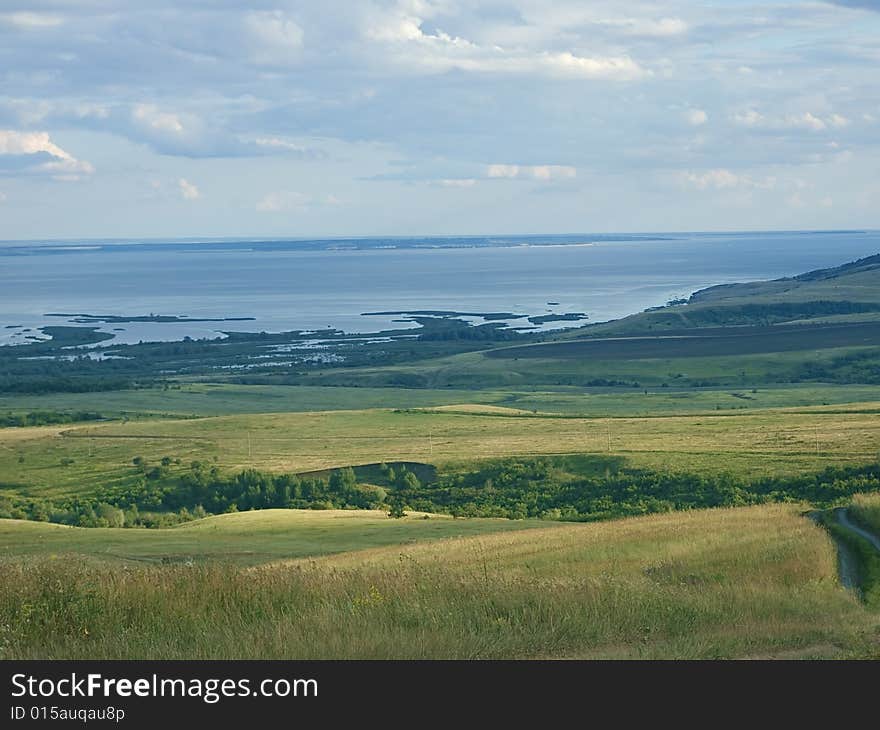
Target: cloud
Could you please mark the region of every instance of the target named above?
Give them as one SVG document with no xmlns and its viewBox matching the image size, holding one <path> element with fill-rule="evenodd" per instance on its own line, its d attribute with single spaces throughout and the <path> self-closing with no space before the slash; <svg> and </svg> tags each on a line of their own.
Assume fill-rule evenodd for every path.
<svg viewBox="0 0 880 730">
<path fill-rule="evenodd" d="M 803 208 L 806 204 L 799 192 L 795 192 L 787 196 L 785 200 L 787 205 L 793 208 Z"/>
<path fill-rule="evenodd" d="M 0 172 L 7 171 L 28 174 L 46 174 L 57 180 L 68 181 L 75 181 L 95 172 L 91 163 L 77 159 L 51 141 L 50 136 L 47 132 L 26 132 L 10 130 L 0 130 Z"/>
<path fill-rule="evenodd" d="M 700 126 L 706 124 L 708 121 L 708 116 L 707 112 L 701 109 L 690 109 L 685 114 L 685 118 L 688 124 L 692 126 Z"/>
<path fill-rule="evenodd" d="M 690 24 L 679 18 L 662 18 L 658 19 L 646 18 L 628 18 L 600 21 L 600 25 L 622 30 L 625 34 L 650 38 L 667 38 L 679 36 L 688 32 Z"/>
<path fill-rule="evenodd" d="M 399 66 L 408 70 L 440 73 L 453 70 L 492 74 L 533 74 L 564 78 L 599 79 L 630 81 L 645 77 L 651 74 L 627 55 L 603 56 L 581 56 L 568 51 L 532 50 L 521 48 L 507 48 L 497 45 L 482 45 L 458 36 L 453 36 L 439 29 L 432 33 L 423 32 L 421 18 L 409 16 L 387 18 L 367 29 L 366 37 L 389 48 L 392 60 Z"/>
<path fill-rule="evenodd" d="M 686 185 L 701 190 L 715 189 L 720 190 L 743 188 L 771 189 L 776 186 L 776 178 L 770 177 L 760 180 L 747 176 L 735 173 L 725 168 L 718 168 L 700 172 L 691 171 L 682 173 L 681 178 Z"/>
<path fill-rule="evenodd" d="M 832 4 L 848 7 L 875 11 L 880 12 L 880 0 L 825 0 Z"/>
<path fill-rule="evenodd" d="M 783 121 L 784 126 L 796 128 L 805 128 L 814 131 L 819 131 L 825 129 L 827 125 L 826 122 L 809 112 L 804 112 L 803 114 L 786 117 Z"/>
<path fill-rule="evenodd" d="M 7 199 L 7 195 L 4 192 L 0 191 L 0 203 L 4 203 Z"/>
<path fill-rule="evenodd" d="M 533 179 L 545 181 L 576 178 L 577 173 L 576 168 L 571 166 L 555 165 L 540 165 L 534 166 L 510 164 L 496 164 L 488 164 L 485 172 L 486 178 L 503 179 Z"/>
<path fill-rule="evenodd" d="M 285 65 L 301 62 L 304 33 L 302 28 L 290 17 L 280 10 L 251 12 L 244 18 L 244 26 L 252 59 L 257 63 L 263 65 Z"/>
<path fill-rule="evenodd" d="M 453 179 L 441 179 L 434 181 L 430 181 L 430 183 L 441 187 L 450 188 L 471 188 L 476 184 L 477 180 L 473 178 L 455 178 Z"/>
<path fill-rule="evenodd" d="M 129 118 L 121 120 L 120 131 L 130 138 L 147 144 L 161 154 L 197 157 L 222 156 L 224 150 L 237 148 L 239 140 L 228 140 L 214 130 L 210 130 L 197 115 L 162 109 L 151 103 L 136 103 L 131 106 Z"/>
<path fill-rule="evenodd" d="M 732 118 L 735 123 L 741 126 L 774 130 L 797 129 L 803 129 L 815 132 L 823 131 L 830 127 L 841 128 L 849 125 L 849 120 L 845 117 L 836 113 L 821 117 L 808 111 L 773 117 L 767 117 L 752 108 L 742 112 L 735 113 Z"/>
<path fill-rule="evenodd" d="M 335 196 L 331 194 L 317 197 L 306 193 L 282 190 L 268 193 L 256 204 L 255 209 L 259 212 L 268 213 L 291 212 L 303 212 L 317 207 L 341 205 L 341 201 Z"/>
<path fill-rule="evenodd" d="M 246 134 L 240 134 L 206 123 L 201 116 L 192 113 L 169 110 L 150 103 L 138 103 L 133 105 L 127 119 L 109 121 L 108 127 L 115 129 L 134 141 L 145 143 L 161 154 L 197 158 L 224 157 L 291 156 L 303 159 L 317 159 L 323 156 L 322 152 L 276 136 L 253 136 Z"/>
<path fill-rule="evenodd" d="M 327 156 L 321 150 L 305 146 L 301 144 L 288 140 L 275 137 L 258 137 L 252 141 L 257 147 L 266 154 L 283 154 L 296 157 L 300 159 L 309 159 L 311 160 L 324 158 Z"/>
<path fill-rule="evenodd" d="M 0 22 L 6 23 L 22 30 L 37 30 L 47 28 L 53 28 L 64 24 L 64 18 L 56 14 L 21 11 L 20 12 L 4 13 L 0 13 Z"/>
<path fill-rule="evenodd" d="M 178 181 L 178 186 L 181 197 L 185 200 L 196 200 L 201 198 L 201 194 L 198 187 L 184 178 L 180 178 Z"/>
</svg>

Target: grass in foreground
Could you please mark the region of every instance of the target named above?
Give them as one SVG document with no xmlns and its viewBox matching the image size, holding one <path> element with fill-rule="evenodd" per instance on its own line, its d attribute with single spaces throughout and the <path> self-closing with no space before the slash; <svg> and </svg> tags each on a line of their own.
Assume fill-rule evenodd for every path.
<svg viewBox="0 0 880 730">
<path fill-rule="evenodd" d="M 0 655 L 7 658 L 488 658 L 633 657 L 692 658 L 768 656 L 802 657 L 877 654 L 877 619 L 837 585 L 833 544 L 825 532 L 800 515 L 796 505 L 775 506 L 658 515 L 609 523 L 567 526 L 384 548 L 244 570 L 227 565 L 144 567 L 95 566 L 68 560 L 6 560 L 0 572 Z"/>
</svg>

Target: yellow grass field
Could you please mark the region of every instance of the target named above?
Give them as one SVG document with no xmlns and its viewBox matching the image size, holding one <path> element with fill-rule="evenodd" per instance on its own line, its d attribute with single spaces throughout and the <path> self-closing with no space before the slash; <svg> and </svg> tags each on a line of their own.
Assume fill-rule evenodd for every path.
<svg viewBox="0 0 880 730">
<path fill-rule="evenodd" d="M 675 471 L 710 472 L 727 471 L 752 475 L 796 473 L 832 465 L 861 464 L 875 460 L 880 448 L 880 402 L 847 405 L 734 412 L 716 415 L 598 418 L 577 418 L 468 406 L 406 411 L 383 409 L 325 412 L 243 415 L 180 420 L 151 420 L 65 427 L 13 428 L 0 429 L 0 482 L 29 494 L 71 493 L 131 476 L 131 460 L 137 455 L 154 462 L 165 456 L 179 459 L 184 466 L 197 459 L 230 471 L 249 467 L 278 472 L 296 472 L 385 461 L 407 460 L 446 465 L 502 456 L 583 453 L 608 453 L 625 457 L 630 465 Z"/>
<path fill-rule="evenodd" d="M 251 568 L 212 563 L 149 566 L 104 564 L 38 556 L 6 558 L 0 572 L 0 657 L 13 658 L 749 658 L 870 657 L 880 653 L 877 617 L 837 584 L 834 546 L 826 533 L 803 516 L 795 504 L 665 514 L 598 524 L 581 524 L 373 547 L 325 556 L 298 556 Z M 262 514 L 226 516 L 216 529 L 231 529 L 238 522 L 258 532 Z M 207 534 L 212 522 L 157 533 Z M 110 531 L 94 528 L 95 540 Z"/>
</svg>

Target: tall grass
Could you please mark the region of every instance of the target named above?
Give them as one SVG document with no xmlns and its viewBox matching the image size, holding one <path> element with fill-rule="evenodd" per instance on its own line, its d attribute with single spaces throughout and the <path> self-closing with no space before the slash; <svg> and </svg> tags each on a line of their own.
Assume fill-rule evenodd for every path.
<svg viewBox="0 0 880 730">
<path fill-rule="evenodd" d="M 869 654 L 876 628 L 874 618 L 836 584 L 833 551 L 828 537 L 789 508 L 771 507 L 662 516 L 601 525 L 576 525 L 539 531 L 443 541 L 427 546 L 376 550 L 280 566 L 246 569 L 221 564 L 135 568 L 87 565 L 68 560 L 8 561 L 0 567 L 0 656 L 7 658 L 444 658 L 623 657 L 705 658 L 763 655 L 794 651 L 809 656 L 843 653 Z"/>
<path fill-rule="evenodd" d="M 859 494 L 854 496 L 849 512 L 854 519 L 870 530 L 880 534 L 880 495 L 876 494 Z"/>
</svg>

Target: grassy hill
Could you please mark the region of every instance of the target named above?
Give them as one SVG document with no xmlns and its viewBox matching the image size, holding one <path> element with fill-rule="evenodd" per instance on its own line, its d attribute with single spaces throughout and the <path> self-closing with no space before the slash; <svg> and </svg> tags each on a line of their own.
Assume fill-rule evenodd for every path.
<svg viewBox="0 0 880 730">
<path fill-rule="evenodd" d="M 35 557 L 4 559 L 0 577 L 0 656 L 7 658 L 664 658 L 872 656 L 877 652 L 877 618 L 836 583 L 834 547 L 826 533 L 801 515 L 797 505 L 782 505 L 661 515 L 615 522 L 489 534 L 401 546 L 378 547 L 247 570 L 220 564 L 124 567 Z M 210 523 L 166 532 L 208 535 Z M 228 518 L 228 525 L 241 520 L 275 520 L 275 514 Z"/>
<path fill-rule="evenodd" d="M 449 516 L 412 513 L 402 519 L 391 519 L 383 512 L 367 510 L 273 510 L 269 509 L 210 517 L 167 529 L 82 528 L 20 520 L 0 519 L 0 559 L 38 556 L 56 558 L 72 553 L 106 565 L 160 564 L 217 561 L 238 565 L 254 565 L 284 558 L 316 556 L 388 545 L 403 545 L 415 540 L 426 541 L 504 531 L 547 527 L 550 523 L 533 520 L 514 521 L 501 519 L 453 519 Z"/>
<path fill-rule="evenodd" d="M 694 293 L 687 303 L 636 314 L 614 322 L 583 328 L 580 333 L 626 333 L 663 329 L 726 326 L 780 324 L 795 322 L 844 322 L 880 320 L 880 254 L 835 267 L 808 272 L 797 276 L 773 280 L 714 286 Z"/>
</svg>

